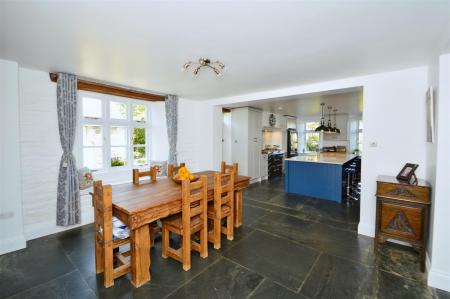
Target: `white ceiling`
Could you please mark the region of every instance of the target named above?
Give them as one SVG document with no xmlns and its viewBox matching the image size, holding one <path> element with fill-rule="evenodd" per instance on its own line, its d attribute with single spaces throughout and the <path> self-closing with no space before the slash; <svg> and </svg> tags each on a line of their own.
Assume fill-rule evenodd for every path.
<svg viewBox="0 0 450 299">
<path fill-rule="evenodd" d="M 64 71 L 99 80 L 165 93 L 169 93 L 196 99 L 208 99 L 371 73 L 394 70 L 428 63 L 448 31 L 450 19 L 450 1 L 415 0 L 393 1 L 231 1 L 227 2 L 123 1 L 110 2 L 100 1 L 0 1 L 0 58 L 18 61 L 23 66 L 49 71 Z M 227 66 L 223 78 L 217 78 L 208 70 L 203 71 L 195 79 L 191 73 L 182 72 L 180 67 L 186 61 L 196 59 L 201 56 L 223 61 Z"/>
<path fill-rule="evenodd" d="M 284 115 L 288 115 L 298 117 L 312 116 L 317 117 L 321 112 L 321 108 L 320 103 L 325 103 L 324 109 L 324 113 L 328 113 L 327 107 L 330 106 L 336 109 L 338 109 L 337 114 L 350 114 L 354 115 L 363 113 L 363 93 L 362 88 L 353 88 L 351 89 L 337 90 L 320 93 L 308 94 L 297 96 L 280 97 L 280 98 L 239 103 L 227 107 L 232 108 L 249 106 L 261 109 L 261 110 Z"/>
</svg>

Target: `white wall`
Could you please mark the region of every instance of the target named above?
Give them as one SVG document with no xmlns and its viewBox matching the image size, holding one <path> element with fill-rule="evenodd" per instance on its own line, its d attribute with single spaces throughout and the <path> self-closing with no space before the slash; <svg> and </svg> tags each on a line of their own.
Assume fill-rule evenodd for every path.
<svg viewBox="0 0 450 299">
<path fill-rule="evenodd" d="M 0 254 L 7 252 L 24 248 L 26 244 L 23 232 L 22 213 L 21 170 L 20 164 L 19 123 L 18 64 L 15 62 L 0 60 L 0 226 L 2 229 L 0 236 Z"/>
<path fill-rule="evenodd" d="M 56 226 L 56 200 L 59 165 L 62 152 L 59 136 L 57 114 L 56 91 L 56 84 L 50 81 L 48 73 L 24 68 L 19 68 L 20 110 L 20 142 L 22 166 L 22 185 L 24 230 L 26 239 L 28 240 L 74 227 L 67 227 Z M 90 195 L 86 195 L 81 198 L 82 215 L 82 224 L 89 223 L 93 221 Z"/>
<path fill-rule="evenodd" d="M 432 220 L 433 234 L 431 252 L 431 268 L 428 275 L 428 282 L 431 286 L 450 291 L 450 236 L 449 232 L 450 224 L 450 219 L 449 215 L 450 207 L 450 202 L 449 198 L 450 190 L 448 168 L 450 164 L 450 130 L 448 123 L 450 112 L 450 54 L 441 55 L 439 62 L 439 86 L 438 97 L 439 99 L 437 135 L 436 172 L 435 180 L 433 209 L 434 213 Z"/>
<path fill-rule="evenodd" d="M 376 180 L 378 175 L 382 174 L 395 176 L 404 164 L 408 162 L 416 163 L 420 165 L 417 171 L 419 177 L 427 179 L 426 172 L 427 155 L 426 151 L 425 120 L 425 94 L 428 83 L 428 67 L 417 67 L 398 71 L 344 79 L 254 93 L 218 99 L 209 101 L 209 105 L 224 105 L 235 103 L 297 95 L 347 88 L 363 87 L 364 93 L 364 109 L 363 113 L 364 129 L 364 149 L 362 167 L 362 185 L 361 214 L 358 233 L 374 237 L 375 223 L 375 202 Z M 376 142 L 378 147 L 370 147 L 370 142 Z"/>
</svg>

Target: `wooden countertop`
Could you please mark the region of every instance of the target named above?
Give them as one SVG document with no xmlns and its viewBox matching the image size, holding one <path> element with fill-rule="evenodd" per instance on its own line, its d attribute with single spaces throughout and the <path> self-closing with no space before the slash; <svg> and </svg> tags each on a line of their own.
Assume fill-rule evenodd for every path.
<svg viewBox="0 0 450 299">
<path fill-rule="evenodd" d="M 319 153 L 321 154 L 305 155 L 300 155 L 298 156 L 285 159 L 286 161 L 303 162 L 320 163 L 333 164 L 337 164 L 341 165 L 347 162 L 356 157 L 358 156 L 356 155 L 345 153 Z"/>
</svg>

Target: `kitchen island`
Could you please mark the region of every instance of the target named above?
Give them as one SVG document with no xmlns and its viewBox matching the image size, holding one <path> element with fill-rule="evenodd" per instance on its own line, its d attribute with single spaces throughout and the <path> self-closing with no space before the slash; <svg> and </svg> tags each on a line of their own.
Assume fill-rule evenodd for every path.
<svg viewBox="0 0 450 299">
<path fill-rule="evenodd" d="M 335 201 L 340 203 L 342 201 L 343 181 L 343 170 L 345 165 L 357 157 L 356 155 L 352 155 L 345 153 L 323 153 L 312 155 L 303 155 L 286 159 L 285 162 L 285 192 L 322 199 Z"/>
</svg>

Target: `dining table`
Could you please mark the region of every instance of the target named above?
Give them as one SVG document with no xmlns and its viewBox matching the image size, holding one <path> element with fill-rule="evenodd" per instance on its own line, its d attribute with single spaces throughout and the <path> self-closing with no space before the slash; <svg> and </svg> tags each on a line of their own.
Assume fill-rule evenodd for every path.
<svg viewBox="0 0 450 299">
<path fill-rule="evenodd" d="M 130 183 L 117 184 L 112 186 L 113 215 L 126 224 L 131 231 L 130 241 L 131 261 L 131 283 L 136 287 L 140 287 L 151 279 L 150 272 L 150 230 L 149 225 L 155 221 L 180 212 L 182 211 L 182 198 L 181 185 L 168 178 L 159 178 L 155 181 L 142 181 L 137 185 Z M 242 190 L 248 186 L 251 178 L 247 176 L 237 175 L 234 180 L 235 186 L 235 208 L 234 212 L 235 222 L 235 227 L 239 227 L 242 223 Z M 208 179 L 208 201 L 214 200 L 214 177 L 215 171 L 203 171 L 194 173 L 196 175 L 206 175 Z"/>
</svg>

